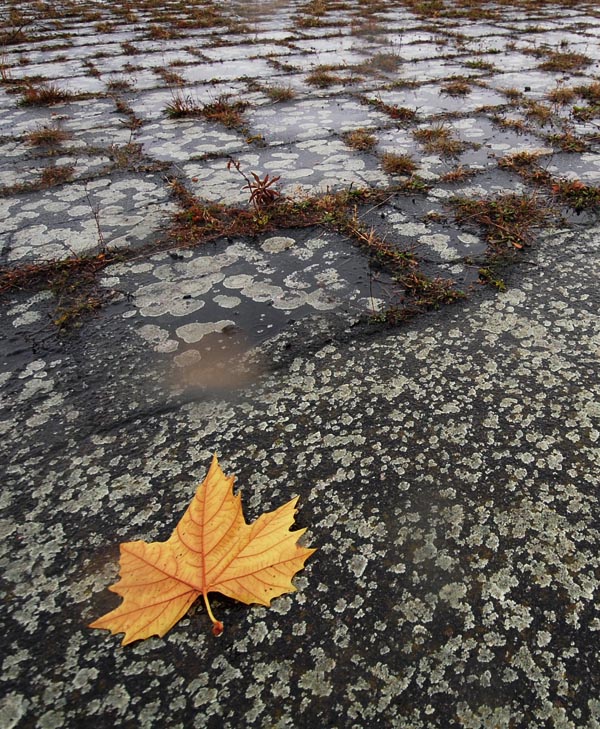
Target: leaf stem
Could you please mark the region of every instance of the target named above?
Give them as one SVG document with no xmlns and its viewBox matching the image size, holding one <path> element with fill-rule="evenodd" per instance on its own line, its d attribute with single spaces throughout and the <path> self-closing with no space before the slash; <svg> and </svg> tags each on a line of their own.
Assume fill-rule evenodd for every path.
<svg viewBox="0 0 600 729">
<path fill-rule="evenodd" d="M 209 617 L 213 623 L 213 634 L 218 637 L 223 631 L 223 623 L 217 620 L 214 615 L 211 608 L 208 600 L 208 596 L 207 592 L 203 592 L 203 597 L 207 611 Z"/>
</svg>

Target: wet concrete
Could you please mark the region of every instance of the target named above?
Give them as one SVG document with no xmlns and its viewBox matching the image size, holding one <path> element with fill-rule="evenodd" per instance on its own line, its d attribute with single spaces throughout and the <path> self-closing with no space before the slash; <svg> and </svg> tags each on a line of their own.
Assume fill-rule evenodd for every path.
<svg viewBox="0 0 600 729">
<path fill-rule="evenodd" d="M 599 80 L 599 14 L 593 3 L 524 9 L 500 8 L 492 17 L 457 16 L 458 4 L 439 16 L 422 16 L 408 3 L 326 3 L 323 16 L 303 3 L 231 3 L 223 10 L 199 1 L 166 9 L 135 1 L 128 12 L 104 3 L 61 3 L 46 13 L 41 6 L 22 10 L 24 39 L 6 36 L 0 104 L 1 263 L 4 273 L 77 256 L 121 252 L 123 257 L 100 270 L 94 285 L 106 304 L 62 331 L 54 323 L 68 296 L 59 283 L 7 290 L 0 313 L 0 430 L 3 439 L 2 564 L 4 594 L 1 726 L 50 728 L 66 726 L 217 727 L 595 727 L 600 725 L 599 630 L 600 333 L 598 279 L 600 231 L 597 205 L 578 213 L 553 198 L 551 188 L 498 165 L 498 159 L 529 152 L 553 179 L 599 184 L 598 112 L 587 89 Z M 164 636 L 121 648 L 117 638 L 85 626 L 119 602 L 106 588 L 115 581 L 120 541 L 167 539 L 216 451 L 226 472 L 236 474 L 249 519 L 299 494 L 298 524 L 318 550 L 295 580 L 298 592 L 276 599 L 269 610 L 213 596 L 212 605 L 226 632 L 217 640 L 201 605 Z M 403 305 L 407 293 L 394 273 L 348 235 L 325 225 L 225 237 L 182 248 L 169 238 L 175 176 L 201 201 L 251 209 L 242 178 L 226 166 L 231 154 L 246 171 L 281 176 L 277 189 L 295 200 L 361 187 L 382 191 L 383 203 L 358 203 L 354 215 L 400 253 L 410 253 L 416 272 L 452 280 L 467 296 L 461 303 L 425 312 L 396 328 L 381 328 L 382 313 Z M 510 193 L 536 195 L 556 213 L 525 249 L 499 270 L 507 290 L 483 286 L 479 269 L 494 264 L 483 229 L 455 222 L 446 205 L 452 197 L 494 198 Z M 169 119 L 165 108 L 181 90 L 200 105 L 228 94 L 249 104 L 237 129 L 201 118 Z M 46 107 L 18 105 L 23 79 L 40 75 L 63 89 L 92 95 Z M 417 139 L 419 130 L 442 127 L 464 145 L 458 153 L 431 152 Z M 586 54 L 578 69 L 540 70 L 541 51 Z M 411 156 L 416 172 L 397 176 L 382 169 L 385 152 Z M 27 134 L 46 126 L 69 133 L 57 146 L 34 146 Z M 70 179 L 36 187 L 40 169 L 72 166 Z M 374 136 L 370 149 L 351 148 L 346 134 L 360 128 Z M 318 87 L 309 74 L 325 63 L 336 79 Z M 574 89 L 567 105 L 547 96 L 558 88 Z M 17 31 L 10 3 L 0 3 L 7 28 Z M 185 86 L 164 80 L 155 68 L 177 72 Z M 294 97 L 275 103 L 270 88 L 290 89 Z M 457 76 L 469 86 L 453 97 L 448 85 Z M 579 142 L 583 151 L 563 150 L 560 135 Z M 531 109 L 530 101 L 544 102 L 550 116 Z M 415 178 L 425 183 L 418 189 L 400 189 Z M 586 120 L 572 107 L 588 104 Z"/>
</svg>

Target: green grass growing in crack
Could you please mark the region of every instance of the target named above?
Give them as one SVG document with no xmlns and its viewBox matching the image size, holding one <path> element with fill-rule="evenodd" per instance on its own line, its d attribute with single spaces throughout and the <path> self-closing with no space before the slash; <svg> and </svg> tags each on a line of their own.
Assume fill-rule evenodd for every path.
<svg viewBox="0 0 600 729">
<path fill-rule="evenodd" d="M 0 198 L 14 195 L 23 194 L 40 191 L 63 184 L 72 180 L 74 175 L 75 167 L 72 165 L 52 165 L 42 169 L 37 178 L 27 182 L 22 182 L 0 188 Z"/>
<path fill-rule="evenodd" d="M 485 283 L 492 286 L 501 292 L 506 291 L 506 284 L 503 278 L 499 274 L 495 268 L 491 266 L 483 267 L 478 270 L 478 275 L 480 280 Z"/>
<path fill-rule="evenodd" d="M 489 71 L 496 71 L 498 70 L 494 64 L 490 62 L 479 59 L 472 59 L 465 62 L 465 66 L 472 69 L 476 70 Z"/>
<path fill-rule="evenodd" d="M 160 24 L 151 24 L 147 26 L 147 36 L 149 40 L 172 40 L 181 37 L 181 33 L 177 31 L 174 27 L 170 27 L 162 21 Z"/>
<path fill-rule="evenodd" d="M 546 99 L 552 103 L 561 106 L 568 105 L 576 98 L 577 94 L 573 88 L 566 86 L 559 85 L 546 94 Z"/>
<path fill-rule="evenodd" d="M 125 92 L 133 90 L 134 86 L 133 82 L 123 77 L 116 77 L 106 82 L 106 88 L 108 92 L 113 94 L 119 92 Z"/>
<path fill-rule="evenodd" d="M 195 101 L 190 95 L 186 95 L 179 91 L 178 91 L 173 94 L 172 99 L 165 108 L 165 113 L 171 118 L 175 119 L 188 117 L 201 116 L 202 106 L 199 102 Z"/>
<path fill-rule="evenodd" d="M 418 271 L 412 271 L 400 281 L 414 301 L 414 305 L 420 308 L 430 309 L 432 308 L 436 309 L 446 304 L 454 303 L 465 298 L 465 294 L 454 287 L 454 283 L 451 279 L 447 279 L 440 277 L 431 278 Z"/>
<path fill-rule="evenodd" d="M 528 100 L 522 103 L 523 110 L 527 119 L 532 120 L 538 123 L 542 126 L 544 126 L 551 123 L 555 117 L 553 109 L 540 102 L 532 100 Z"/>
<path fill-rule="evenodd" d="M 17 7 L 12 7 L 8 12 L 8 17 L 3 17 L 3 25 L 0 31 L 0 47 L 5 47 L 18 44 L 23 44 L 28 43 L 33 40 L 33 36 L 31 32 L 32 20 L 23 10 Z"/>
<path fill-rule="evenodd" d="M 292 100 L 296 97 L 296 92 L 289 86 L 271 86 L 264 89 L 264 92 L 272 102 L 279 103 Z"/>
<path fill-rule="evenodd" d="M 112 96 L 117 112 L 124 115 L 128 119 L 124 123 L 126 127 L 130 129 L 132 134 L 138 129 L 143 126 L 143 120 L 137 116 L 131 106 L 125 99 L 113 93 Z"/>
<path fill-rule="evenodd" d="M 477 175 L 479 170 L 470 168 L 466 168 L 459 164 L 455 168 L 450 170 L 440 177 L 440 181 L 447 183 L 451 183 L 463 181 Z"/>
<path fill-rule="evenodd" d="M 201 114 L 206 120 L 219 123 L 228 128 L 242 128 L 245 126 L 244 111 L 249 107 L 249 103 L 241 100 L 231 101 L 228 96 L 224 95 L 219 97 L 216 101 L 204 105 L 201 110 Z"/>
<path fill-rule="evenodd" d="M 375 72 L 392 73 L 397 71 L 402 62 L 401 56 L 393 52 L 380 52 L 375 54 L 368 60 L 360 65 L 359 70 L 365 72 Z"/>
<path fill-rule="evenodd" d="M 579 85 L 573 89 L 577 95 L 583 98 L 591 104 L 600 104 L 600 81 L 595 81 L 587 85 Z"/>
<path fill-rule="evenodd" d="M 600 104 L 594 103 L 595 104 L 579 105 L 574 105 L 571 112 L 573 118 L 582 122 L 588 122 L 600 118 Z"/>
<path fill-rule="evenodd" d="M 546 139 L 549 143 L 558 148 L 562 151 L 580 153 L 589 151 L 590 147 L 590 144 L 587 139 L 579 137 L 570 131 L 566 131 L 559 134 L 551 134 L 547 135 Z"/>
<path fill-rule="evenodd" d="M 171 68 L 161 67 L 155 67 L 152 71 L 170 87 L 177 87 L 185 85 L 185 78 L 179 73 Z"/>
<path fill-rule="evenodd" d="M 410 194 L 416 193 L 419 194 L 425 194 L 431 189 L 431 185 L 423 178 L 417 174 L 413 173 L 410 177 L 399 185 L 398 190 L 405 193 Z"/>
<path fill-rule="evenodd" d="M 113 169 L 123 170 L 127 169 L 135 171 L 152 171 L 164 169 L 169 165 L 163 162 L 158 162 L 144 156 L 143 145 L 139 143 L 129 142 L 122 145 L 112 144 L 105 150 L 111 161 Z"/>
<path fill-rule="evenodd" d="M 467 79 L 460 78 L 450 80 L 442 85 L 441 90 L 444 93 L 450 96 L 457 97 L 465 96 L 471 93 L 472 89 L 470 82 Z"/>
<path fill-rule="evenodd" d="M 534 151 L 521 151 L 504 156 L 498 160 L 498 166 L 503 169 L 509 169 L 514 171 L 531 170 L 539 161 L 544 156 L 542 153 Z"/>
</svg>

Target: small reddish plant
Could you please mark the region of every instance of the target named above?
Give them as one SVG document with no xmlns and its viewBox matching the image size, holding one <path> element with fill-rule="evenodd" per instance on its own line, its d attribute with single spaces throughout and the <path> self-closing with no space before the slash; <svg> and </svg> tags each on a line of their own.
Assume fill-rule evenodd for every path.
<svg viewBox="0 0 600 729">
<path fill-rule="evenodd" d="M 262 208 L 273 204 L 282 197 L 280 192 L 273 188 L 273 185 L 280 180 L 280 176 L 273 176 L 271 177 L 267 174 L 262 178 L 254 172 L 251 172 L 252 180 L 242 171 L 240 162 L 230 157 L 227 166 L 227 170 L 235 169 L 244 179 L 246 183 L 245 187 L 248 189 L 250 194 L 249 201 L 259 213 Z"/>
<path fill-rule="evenodd" d="M 553 196 L 573 208 L 577 213 L 587 208 L 598 208 L 600 205 L 600 187 L 589 186 L 580 180 L 558 179 L 551 187 Z"/>
</svg>

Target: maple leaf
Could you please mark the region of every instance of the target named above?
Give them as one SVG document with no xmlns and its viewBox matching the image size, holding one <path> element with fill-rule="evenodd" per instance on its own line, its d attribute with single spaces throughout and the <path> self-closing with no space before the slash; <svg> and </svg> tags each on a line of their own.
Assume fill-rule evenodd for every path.
<svg viewBox="0 0 600 729">
<path fill-rule="evenodd" d="M 307 529 L 291 531 L 298 497 L 277 509 L 263 514 L 252 524 L 246 524 L 242 510 L 240 493 L 233 495 L 234 476 L 225 477 L 215 455 L 205 480 L 198 488 L 194 498 L 169 539 L 164 542 L 129 542 L 120 544 L 120 580 L 108 588 L 125 598 L 117 608 L 90 624 L 91 628 L 107 629 L 114 633 L 125 633 L 122 645 L 154 635 L 162 636 L 185 614 L 196 599 L 202 594 L 216 636 L 222 632 L 223 624 L 214 617 L 208 599 L 208 592 L 218 592 L 247 604 L 256 603 L 269 606 L 272 599 L 284 593 L 296 590 L 290 579 L 304 566 L 304 561 L 316 550 L 299 546 L 297 542 Z"/>
</svg>

